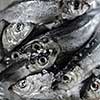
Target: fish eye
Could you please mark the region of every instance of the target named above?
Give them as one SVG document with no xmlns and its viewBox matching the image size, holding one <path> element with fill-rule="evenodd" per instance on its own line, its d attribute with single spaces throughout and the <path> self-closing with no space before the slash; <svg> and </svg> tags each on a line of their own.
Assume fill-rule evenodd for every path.
<svg viewBox="0 0 100 100">
<path fill-rule="evenodd" d="M 19 58 L 20 54 L 17 52 L 13 52 L 11 56 L 13 60 L 15 60 Z"/>
<path fill-rule="evenodd" d="M 38 59 L 38 63 L 42 66 L 46 64 L 47 64 L 48 60 L 46 57 L 43 56 Z"/>
<path fill-rule="evenodd" d="M 93 84 L 92 82 L 91 89 L 91 90 L 96 91 L 99 89 L 99 83 L 98 82 L 94 82 Z"/>
<path fill-rule="evenodd" d="M 18 84 L 20 88 L 25 88 L 27 85 L 25 80 L 23 80 L 18 83 Z"/>
<path fill-rule="evenodd" d="M 63 78 L 64 82 L 67 83 L 71 82 L 72 78 L 70 75 L 64 75 Z"/>
<path fill-rule="evenodd" d="M 64 81 L 65 80 L 69 80 L 69 77 L 67 76 L 63 76 Z"/>
<path fill-rule="evenodd" d="M 80 3 L 80 1 L 79 0 L 75 0 L 74 5 L 74 9 L 77 10 L 78 10 Z"/>
<path fill-rule="evenodd" d="M 22 23 L 17 23 L 16 28 L 16 32 L 19 32 L 23 30 L 24 28 L 24 24 Z"/>
</svg>

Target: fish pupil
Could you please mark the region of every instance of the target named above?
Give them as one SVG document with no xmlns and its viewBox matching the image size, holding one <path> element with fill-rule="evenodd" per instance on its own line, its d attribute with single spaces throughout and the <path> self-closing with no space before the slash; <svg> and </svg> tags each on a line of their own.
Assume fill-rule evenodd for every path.
<svg viewBox="0 0 100 100">
<path fill-rule="evenodd" d="M 22 30 L 24 26 L 22 23 L 18 23 L 17 26 L 17 30 L 18 32 Z"/>
<path fill-rule="evenodd" d="M 63 78 L 64 80 L 68 80 L 70 79 L 66 76 L 64 76 Z"/>
<path fill-rule="evenodd" d="M 74 9 L 77 10 L 79 8 L 80 2 L 79 0 L 75 0 L 74 5 Z"/>
</svg>

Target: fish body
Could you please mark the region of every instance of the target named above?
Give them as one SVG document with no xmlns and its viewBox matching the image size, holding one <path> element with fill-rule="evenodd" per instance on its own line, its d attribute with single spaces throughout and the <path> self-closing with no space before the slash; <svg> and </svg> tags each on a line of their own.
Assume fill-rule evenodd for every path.
<svg viewBox="0 0 100 100">
<path fill-rule="evenodd" d="M 93 35 L 97 27 L 100 22 L 100 12 L 99 14 L 97 10 L 96 14 L 95 12 L 91 13 L 91 12 L 85 16 L 86 19 L 83 18 L 82 20 L 78 19 L 79 22 L 77 24 L 77 20 L 70 24 L 69 26 L 61 28 L 61 30 L 56 30 L 56 29 L 38 37 L 30 41 L 17 50 L 18 57 L 17 58 L 13 55 L 17 53 L 16 52 L 12 52 L 9 57 L 11 61 L 9 65 L 7 65 L 7 69 L 3 72 L 4 74 L 0 73 L 0 80 L 4 79 L 7 81 L 14 82 L 11 89 L 14 92 L 23 98 L 43 99 L 44 100 L 50 99 L 55 100 L 66 100 L 67 96 L 72 95 L 69 93 L 76 92 L 72 89 L 76 89 L 77 85 L 81 84 L 81 83 L 91 75 L 93 69 L 100 64 L 100 56 L 99 58 L 100 50 L 100 44 L 95 48 L 92 50 L 91 54 L 88 55 L 80 61 L 77 63 L 80 65 L 73 66 L 75 67 L 71 70 L 65 72 L 59 83 L 57 83 L 57 89 L 54 91 L 52 88 L 52 83 L 56 80 L 53 74 L 47 72 L 43 74 L 39 73 L 44 69 L 48 69 L 54 65 L 59 63 L 60 60 L 63 60 L 58 56 L 64 53 L 67 55 L 61 56 L 64 57 L 69 55 L 66 54 L 70 53 L 74 52 L 75 53 L 83 47 L 88 41 Z M 52 1 L 38 1 L 33 0 L 35 1 L 27 1 L 16 4 L 16 5 L 6 9 L 3 13 L 4 19 L 15 24 L 10 24 L 6 29 L 6 31 L 8 27 L 8 33 L 6 32 L 4 30 L 3 41 L 4 48 L 8 50 L 8 51 L 12 49 L 22 42 L 29 34 L 32 30 L 30 24 L 26 24 L 30 22 L 37 24 L 46 23 L 48 23 L 55 20 L 54 19 L 61 14 L 60 10 L 59 9 L 58 2 Z M 21 32 L 16 32 L 16 22 L 21 22 L 25 24 L 25 30 L 21 30 Z M 99 96 L 99 91 L 94 92 L 90 91 L 89 90 L 88 95 L 88 96 L 92 96 L 93 93 L 93 99 L 95 94 L 98 98 Z M 100 79 L 99 81 L 97 78 L 95 83 L 100 83 Z M 81 53 L 77 56 L 84 57 Z M 17 29 L 23 29 L 23 26 Z M 66 67 L 68 67 L 68 63 L 66 63 Z M 80 89 L 81 85 L 77 88 Z M 70 26 L 74 26 L 72 27 L 70 29 Z M 21 60 L 21 59 L 25 59 L 26 60 Z M 72 62 L 69 63 L 72 64 Z M 11 62 L 13 61 L 14 63 Z"/>
<path fill-rule="evenodd" d="M 8 51 L 10 51 L 16 46 L 24 40 L 22 39 L 24 39 L 29 35 L 32 30 L 34 26 L 35 25 L 33 25 L 29 23 L 13 23 L 9 25 L 8 25 L 3 33 L 2 39 L 3 47 Z"/>
<path fill-rule="evenodd" d="M 76 9 L 74 9 L 74 2 L 76 1 L 72 0 L 74 1 L 62 0 L 64 1 L 60 0 L 46 0 L 48 1 L 42 0 L 29 0 L 25 1 L 19 1 L 19 2 L 17 1 L 8 6 L 7 8 L 1 11 L 0 16 L 0 20 L 4 19 L 5 20 L 12 23 L 13 22 L 31 22 L 35 24 L 42 24 L 54 22 L 60 18 L 65 19 L 72 19 L 85 13 L 89 8 L 90 7 L 85 4 L 83 5 L 83 9 L 82 6 L 81 8 L 82 4 L 80 1 L 79 7 L 76 11 Z M 92 1 L 90 2 L 87 2 L 87 4 L 89 3 L 91 6 L 91 2 L 94 2 Z"/>
<path fill-rule="evenodd" d="M 93 38 L 97 41 L 95 42 L 91 42 L 93 43 L 91 47 L 91 44 L 89 48 L 89 45 L 87 49 L 87 44 L 85 49 L 85 46 L 82 52 L 81 50 L 81 54 L 79 51 L 78 56 L 76 53 L 75 57 L 72 58 L 72 62 L 70 62 L 68 66 L 67 64 L 67 67 L 66 65 L 67 73 L 65 69 L 64 73 L 64 75 L 63 76 L 60 85 L 59 83 L 59 88 L 63 89 L 64 90 L 70 91 L 74 87 L 80 84 L 84 84 L 81 82 L 85 81 L 88 77 L 90 77 L 93 71 L 96 67 L 100 65 L 100 59 L 99 59 L 100 57 L 98 57 L 100 53 L 100 39 L 98 37 L 100 36 L 99 33 L 96 33 L 95 37 Z M 86 49 L 90 50 L 88 49 L 91 48 L 92 48 L 91 52 L 86 52 Z M 72 66 L 72 70 L 70 67 L 71 70 L 68 71 L 69 65 L 70 65 L 71 68 Z M 99 74 L 99 70 L 97 70 L 94 72 L 98 74 L 97 75 Z M 84 52 L 84 51 L 85 51 L 85 55 Z M 78 59 L 78 63 L 77 61 Z"/>
<path fill-rule="evenodd" d="M 19 95 L 23 98 L 27 98 L 40 99 L 41 98 L 45 100 L 48 99 L 55 98 L 55 94 L 54 93 L 51 89 L 52 82 L 54 81 L 54 77 L 52 73 L 50 74 L 46 72 L 46 73 L 42 75 L 40 72 L 40 74 L 32 75 L 29 76 L 24 80 L 19 81 L 19 82 L 12 86 L 13 91 Z"/>
<path fill-rule="evenodd" d="M 17 3 L 13 5 L 10 7 L 9 7 L 3 11 L 2 11 L 0 15 L 2 16 L 1 19 L 4 19 L 9 22 L 31 22 L 35 24 L 47 23 L 51 21 L 53 20 L 51 19 L 54 19 L 58 16 L 60 12 L 59 11 L 59 7 L 57 2 L 55 1 L 57 0 L 47 0 L 49 1 L 41 0 L 32 0 L 28 1 Z"/>
<path fill-rule="evenodd" d="M 61 73 L 62 78 L 61 76 L 61 81 L 56 84 L 57 85 L 57 89 L 55 90 L 51 89 L 52 85 L 50 85 L 50 86 L 47 90 L 47 91 L 42 92 L 43 94 L 40 93 L 41 90 L 38 91 L 37 94 L 33 95 L 34 93 L 34 89 L 30 90 L 32 91 L 31 93 L 33 98 L 39 98 L 38 99 L 42 97 L 43 98 L 48 99 L 48 97 L 51 97 L 51 100 L 55 98 L 55 100 L 65 99 L 66 100 L 67 97 L 71 97 L 70 96 L 75 94 L 75 89 L 77 93 L 76 93 L 78 96 L 81 89 L 84 85 L 83 81 L 84 81 L 89 77 L 91 76 L 93 72 L 98 72 L 96 71 L 92 71 L 99 65 L 100 59 L 95 55 L 99 54 L 100 48 L 98 43 L 98 47 L 97 45 L 94 50 L 89 54 L 90 55 L 84 58 L 79 62 L 80 64 L 80 66 L 76 65 L 77 66 L 74 66 L 73 70 L 69 71 L 67 71 L 62 77 L 62 75 Z M 86 91 L 89 99 L 92 98 L 92 99 L 99 98 L 99 91 L 100 93 L 99 89 L 97 90 L 92 90 Z M 22 93 L 23 93 L 18 86 L 18 84 L 16 87 L 16 83 L 13 87 L 13 91 L 19 95 Z M 90 87 L 94 84 L 92 83 L 100 84 L 99 82 L 100 82 L 99 78 L 96 78 L 95 80 L 89 83 L 86 84 L 89 84 L 90 88 L 95 89 L 92 87 Z M 28 97 L 30 96 L 24 94 L 20 96 L 25 97 L 29 98 Z M 53 78 L 53 81 L 49 84 L 51 84 L 56 80 L 58 79 Z M 45 81 L 48 81 L 49 78 L 45 78 Z M 30 77 L 35 77 L 38 75 L 33 75 Z M 43 76 L 39 76 L 40 78 L 41 80 Z M 85 61 L 84 63 L 85 59 L 88 63 L 88 65 Z M 32 84 L 32 88 L 34 85 L 35 84 Z M 100 74 L 99 73 L 99 70 L 98 73 L 96 75 Z M 93 62 L 93 60 L 94 60 L 96 61 Z M 36 78 L 31 78 L 34 79 Z M 100 42 L 99 40 L 98 42 Z M 49 73 L 48 75 L 50 75 Z M 90 79 L 92 79 L 91 77 Z M 19 82 L 21 82 L 20 80 Z M 38 85 L 37 87 L 39 87 Z M 27 93 L 29 93 L 28 91 Z M 45 97 L 44 95 L 45 93 Z M 58 99 L 56 98 L 60 98 Z M 92 59 L 92 62 L 91 60 Z M 98 86 L 99 88 L 99 85 Z M 38 94 L 38 97 L 37 96 Z"/>
<path fill-rule="evenodd" d="M 58 28 L 58 30 L 56 29 L 52 31 L 45 33 L 45 35 L 42 35 L 33 40 L 32 40 L 24 45 L 18 50 L 17 49 L 18 54 L 18 58 L 17 59 L 13 59 L 13 54 L 17 54 L 12 52 L 12 53 L 7 57 L 11 59 L 9 65 L 11 65 L 13 60 L 13 62 L 17 60 L 19 61 L 21 58 L 26 59 L 27 59 L 29 63 L 28 64 L 24 64 L 22 67 L 17 69 L 19 71 L 13 72 L 13 71 L 11 72 L 14 77 L 14 72 L 16 77 L 17 72 L 21 74 L 19 75 L 22 77 L 18 77 L 18 79 L 26 76 L 32 72 L 34 72 L 33 73 L 41 70 L 45 68 L 47 69 L 49 68 L 56 63 L 57 64 L 59 64 L 59 60 L 61 59 L 59 55 L 62 55 L 64 53 L 66 54 L 75 52 L 81 48 L 81 46 L 86 45 L 84 44 L 88 42 L 87 41 L 92 37 L 94 31 L 98 25 L 100 20 L 99 21 L 100 14 L 96 12 L 96 15 L 87 15 L 87 13 L 85 17 L 89 17 L 86 19 L 82 17 L 82 19 L 80 18 L 73 22 L 74 23 L 70 25 L 74 25 L 77 21 L 78 20 L 79 22 L 78 24 L 77 22 L 77 27 L 76 27 L 72 29 L 74 30 L 70 29 L 70 26 L 63 28 L 61 28 L 60 32 Z M 12 36 L 13 37 L 15 42 L 17 41 L 15 41 L 17 38 L 13 36 L 15 35 L 4 34 L 5 36 L 5 37 L 9 35 L 12 40 Z M 13 33 L 16 35 L 19 32 L 15 32 L 16 31 L 11 28 Z M 3 76 L 8 76 L 10 75 L 5 75 L 9 73 L 4 73 L 6 74 L 2 76 L 5 77 Z M 62 56 L 63 59 L 65 57 L 66 61 L 67 60 L 65 56 Z M 10 42 L 13 43 L 9 45 L 13 45 L 14 42 Z M 22 76 L 22 71 L 25 70 L 23 73 L 23 75 Z M 21 41 L 23 40 L 19 39 L 17 40 L 21 40 Z M 82 26 L 79 27 L 79 25 L 80 25 Z M 8 44 L 10 43 L 5 43 Z M 68 57 L 71 55 L 67 56 Z M 63 61 L 62 59 L 61 62 Z M 28 70 L 27 68 L 28 65 Z M 68 34 L 67 32 L 68 30 Z M 11 68 L 10 66 L 9 68 Z M 16 27 L 16 24 L 15 25 Z M 29 27 L 30 29 L 30 26 Z M 27 33 L 26 34 L 27 36 Z"/>
</svg>

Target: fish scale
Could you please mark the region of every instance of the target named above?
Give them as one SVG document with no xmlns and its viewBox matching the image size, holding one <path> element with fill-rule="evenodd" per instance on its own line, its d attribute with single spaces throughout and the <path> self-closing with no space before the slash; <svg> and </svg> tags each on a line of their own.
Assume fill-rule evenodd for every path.
<svg viewBox="0 0 100 100">
<path fill-rule="evenodd" d="M 3 19 L 7 20 L 9 22 L 15 22 L 19 21 L 26 22 L 32 22 L 37 24 L 38 23 L 47 23 L 51 18 L 51 20 L 55 18 L 55 17 L 59 15 L 59 7 L 58 2 L 52 0 L 48 2 L 49 1 L 35 0 L 33 1 L 29 1 L 23 2 L 16 4 L 11 7 L 8 8 L 1 12 L 0 16 L 1 16 L 0 18 Z"/>
</svg>

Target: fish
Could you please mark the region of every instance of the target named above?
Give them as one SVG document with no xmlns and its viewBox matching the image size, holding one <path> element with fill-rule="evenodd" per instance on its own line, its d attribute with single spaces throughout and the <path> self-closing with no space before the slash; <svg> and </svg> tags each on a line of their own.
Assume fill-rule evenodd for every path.
<svg viewBox="0 0 100 100">
<path fill-rule="evenodd" d="M 82 9 L 79 5 L 79 9 L 74 9 L 74 4 L 75 0 L 70 1 L 66 0 L 46 0 L 48 1 L 42 0 L 27 0 L 25 1 L 21 0 L 19 1 L 14 2 L 7 7 L 3 10 L 0 13 L 0 20 L 4 19 L 9 22 L 20 22 L 18 21 L 25 22 L 31 22 L 35 24 L 43 24 L 47 23 L 56 22 L 56 20 L 67 19 L 72 19 L 85 13 L 89 8 L 90 7 L 86 5 L 88 4 L 89 6 L 89 4 L 95 0 L 92 0 L 91 2 L 87 2 L 87 4 L 85 3 L 84 2 L 83 7 Z M 82 3 L 79 4 L 82 5 Z"/>
<path fill-rule="evenodd" d="M 48 23 L 48 21 L 46 21 L 46 17 L 48 18 L 48 20 L 50 20 L 49 15 L 51 16 L 57 16 L 55 14 L 57 14 L 57 12 L 55 11 L 53 12 L 53 10 L 50 11 L 45 11 L 47 9 L 48 10 L 49 9 L 50 10 L 50 9 L 55 9 L 53 7 L 56 7 L 56 5 L 58 6 L 58 4 L 56 4 L 56 1 L 52 1 L 52 0 L 49 1 L 36 1 L 34 0 L 34 1 L 25 1 L 25 2 L 19 2 L 18 3 L 16 2 L 16 4 L 14 5 L 12 4 L 7 8 L 4 11 L 2 11 L 2 13 L 1 13 L 0 15 L 4 15 L 3 19 L 9 22 L 9 23 L 11 23 L 11 25 L 8 25 L 8 27 L 4 30 L 4 32 L 3 32 L 3 39 L 2 39 L 2 42 L 3 42 L 4 48 L 9 49 L 9 48 L 14 48 L 12 47 L 13 45 L 18 44 L 29 35 L 29 33 L 32 31 L 32 28 L 33 28 L 32 24 L 29 25 L 27 25 L 27 23 L 41 24 L 40 23 L 43 23 L 44 24 L 44 23 Z M 25 28 L 24 29 L 26 29 L 26 27 L 29 28 L 29 32 L 28 31 L 26 36 L 23 36 L 23 38 L 21 37 L 20 39 L 19 38 L 16 38 L 17 34 L 14 33 L 18 33 L 18 31 L 16 32 L 16 30 L 15 30 L 17 27 L 16 26 L 18 26 L 20 23 L 22 26 L 25 26 Z M 27 20 L 30 20 L 30 18 L 24 18 L 24 17 L 31 16 L 32 19 L 31 19 L 31 21 L 27 21 Z M 22 14 L 19 14 L 17 17 L 16 14 L 18 14 L 19 12 Z M 44 20 L 45 22 L 42 22 L 42 19 L 45 18 Z M 42 9 L 43 11 L 41 11 L 41 7 L 43 7 L 44 9 Z M 45 13 L 49 12 L 48 14 L 45 15 Z M 28 14 L 28 15 L 23 15 L 23 13 L 25 14 Z M 12 21 L 10 22 L 10 20 L 15 20 L 15 21 Z M 23 34 L 23 32 L 20 32 L 20 34 Z M 9 32 L 6 31 L 11 31 L 11 34 Z M 14 10 L 14 9 L 17 9 L 18 11 Z M 31 15 L 29 15 L 29 12 L 32 12 L 30 13 Z M 31 8 L 34 7 L 34 10 Z M 52 12 L 55 13 L 55 14 L 52 14 Z M 12 43 L 9 43 L 10 42 L 12 41 Z M 36 10 L 36 9 L 39 9 L 39 10 Z M 26 12 L 24 12 L 24 9 Z M 58 10 L 58 12 L 61 12 Z M 38 20 L 41 20 L 41 21 L 38 21 Z M 15 43 L 15 41 L 18 41 Z M 7 39 L 8 36 L 9 38 Z M 46 3 L 48 4 L 46 5 Z M 23 13 L 21 11 L 23 11 Z M 22 17 L 20 15 L 22 15 Z M 42 15 L 43 17 L 41 17 Z M 13 16 L 14 18 L 12 18 Z M 40 17 L 39 19 L 38 17 Z M 31 29 L 30 27 L 32 27 Z M 9 39 L 11 39 L 10 41 Z M 20 40 L 20 42 L 18 42 Z M 34 7 L 35 4 L 35 7 Z M 50 8 L 49 8 L 50 5 Z M 28 9 L 25 9 L 28 8 Z M 22 10 L 19 10 L 22 9 Z M 29 11 L 26 10 L 29 10 Z M 1 14 L 4 13 L 4 14 Z M 37 21 L 37 22 L 34 22 Z M 7 50 L 10 51 L 10 50 Z M 38 3 L 40 3 L 38 4 Z M 41 4 L 39 5 L 39 4 Z M 43 5 L 41 6 L 41 5 Z M 40 6 L 38 7 L 38 6 Z M 35 8 L 36 7 L 36 9 Z M 37 11 L 39 11 L 37 12 Z M 7 16 L 6 15 L 7 14 Z M 15 14 L 13 15 L 13 14 Z M 37 16 L 39 16 L 37 17 Z M 11 19 L 10 18 L 11 17 Z M 33 19 L 35 19 L 33 20 Z M 17 20 L 19 20 L 17 21 Z M 23 22 L 25 22 L 23 23 Z M 11 30 L 12 29 L 12 31 Z M 23 30 L 23 31 L 25 31 Z M 20 36 L 22 36 L 20 35 Z M 50 3 L 50 4 L 49 4 Z M 65 4 L 65 3 L 64 3 Z M 25 4 L 25 5 L 24 5 Z M 11 7 L 10 7 L 11 6 Z M 45 8 L 46 7 L 46 8 Z M 58 9 L 58 8 L 57 9 Z M 36 11 L 36 12 L 35 11 Z M 28 12 L 28 13 L 27 13 Z M 51 12 L 51 13 L 50 12 Z M 49 13 L 50 13 L 50 14 Z M 37 19 L 36 19 L 37 18 Z M 53 19 L 53 18 L 52 18 Z M 24 21 L 23 21 L 24 20 Z M 26 23 L 26 24 L 25 23 Z M 24 24 L 25 24 L 25 25 Z M 29 26 L 29 27 L 28 27 Z M 12 28 L 11 28 L 12 27 Z M 11 39 L 12 38 L 12 39 Z M 22 39 L 21 38 L 22 38 Z M 18 39 L 19 39 L 19 40 Z M 7 43 L 8 42 L 8 43 Z M 15 44 L 14 44 L 15 43 Z M 10 45 L 9 45 L 10 44 Z"/>
<path fill-rule="evenodd" d="M 79 62 L 80 64 L 80 66 L 74 66 L 73 70 L 69 71 L 66 72 L 61 79 L 61 81 L 57 83 L 57 88 L 58 89 L 54 90 L 50 87 L 48 91 L 46 91 L 46 93 L 44 92 L 45 93 L 40 95 L 41 94 L 39 94 L 38 99 L 41 97 L 44 98 L 44 94 L 46 94 L 47 93 L 47 95 L 45 95 L 45 99 L 46 99 L 50 96 L 51 98 L 54 97 L 53 99 L 55 98 L 55 100 L 65 99 L 66 100 L 65 98 L 70 98 L 71 95 L 74 95 L 75 90 L 77 89 L 77 93 L 75 95 L 77 94 L 78 96 L 78 93 L 80 90 L 84 85 L 83 81 L 87 80 L 88 77 L 90 77 L 90 79 L 93 79 L 89 76 L 91 76 L 94 69 L 95 68 L 99 65 L 99 57 L 96 58 L 96 61 L 95 59 L 97 53 L 98 55 L 100 50 L 99 46 L 99 44 L 91 53 L 91 54 Z M 96 97 L 97 99 L 99 96 L 99 92 L 98 90 L 95 94 L 94 92 L 92 93 L 91 91 L 87 91 L 89 92 L 88 95 L 89 99 L 92 95 L 93 98 L 91 99 L 94 99 L 96 93 L 97 96 Z M 12 90 L 19 95 L 21 95 L 23 97 L 24 97 L 26 93 L 22 95 L 20 93 L 24 93 L 22 91 L 20 92 L 20 90 L 14 90 L 19 87 L 15 87 L 17 88 L 13 88 Z M 89 84 L 92 83 L 91 84 L 100 82 L 100 81 L 97 77 L 96 80 L 91 82 L 89 82 Z M 94 59 L 96 62 L 94 64 L 90 61 L 92 57 L 92 61 Z M 90 64 L 85 63 L 85 66 L 84 63 L 85 59 L 88 62 L 90 62 Z M 36 98 L 35 94 L 34 97 L 32 94 L 32 98 Z M 34 77 L 37 76 L 35 75 L 37 74 L 33 75 L 31 76 Z M 47 82 L 48 79 L 49 78 L 45 78 Z M 40 77 L 39 75 L 40 79 L 42 79 L 41 76 Z M 53 80 L 51 83 L 52 85 Z M 37 92 L 39 93 L 40 90 Z M 91 65 L 91 69 L 90 67 Z M 86 69 L 87 67 L 87 71 Z M 95 72 L 97 72 L 96 70 Z M 35 78 L 31 78 L 33 79 Z M 19 82 L 21 82 L 20 80 Z M 88 84 L 88 82 L 86 83 Z M 50 86 L 52 86 L 51 84 Z M 27 95 L 26 97 L 28 97 Z M 99 75 L 99 72 L 98 73 Z M 56 94 L 56 97 L 55 96 Z M 58 99 L 57 98 L 60 98 Z"/>
<path fill-rule="evenodd" d="M 91 76 L 92 72 L 96 67 L 100 65 L 100 60 L 98 56 L 99 56 L 100 52 L 100 39 L 98 37 L 100 36 L 98 30 L 92 38 L 94 40 L 95 38 L 96 42 L 93 42 L 92 46 L 89 44 L 88 44 L 83 47 L 84 48 L 80 50 L 76 53 L 77 54 L 73 56 L 72 59 L 63 70 L 63 71 L 61 71 L 63 74 L 61 78 L 61 83 L 58 84 L 59 88 L 59 89 L 63 89 L 64 90 L 69 91 L 79 84 L 80 84 L 89 77 Z M 89 49 L 89 48 L 93 48 L 91 50 L 91 52 L 87 51 L 86 49 L 90 50 Z M 98 73 L 100 72 L 98 71 L 94 71 Z M 88 47 L 87 49 L 87 45 L 89 45 Z M 59 73 L 58 76 L 59 78 Z M 92 43 L 91 41 L 90 43 Z M 64 71 L 64 73 L 62 72 Z"/>
<path fill-rule="evenodd" d="M 100 70 L 100 66 L 98 66 L 92 70 L 92 74 L 88 79 L 84 80 L 83 84 L 84 84 L 80 92 L 81 96 L 82 99 L 85 100 L 83 99 L 90 100 L 99 100 L 100 98 L 100 73 L 98 73 Z M 84 87 L 85 87 L 85 88 L 84 89 Z"/>
<path fill-rule="evenodd" d="M 64 54 L 62 53 L 74 55 L 74 53 L 78 51 L 82 46 L 86 44 L 88 40 L 92 37 L 94 31 L 98 25 L 99 24 L 99 20 L 100 14 L 96 12 L 95 13 L 91 15 L 87 14 L 81 17 L 80 17 L 68 26 L 66 27 L 62 27 L 46 33 L 43 35 L 37 37 L 37 38 L 30 41 L 24 45 L 18 50 L 15 52 L 18 52 L 18 56 L 19 55 L 17 60 L 19 61 L 22 57 L 22 59 L 26 59 L 28 60 L 28 64 L 26 63 L 21 67 L 16 70 L 17 71 L 13 73 L 13 70 L 11 73 L 15 74 L 16 77 L 17 72 L 21 74 L 19 78 L 18 79 L 28 75 L 28 74 L 38 72 L 36 71 L 40 71 L 44 69 L 48 69 L 55 64 L 63 63 L 63 60 L 65 64 L 65 60 L 62 59 L 66 59 L 66 63 L 69 57 L 69 60 L 71 56 L 70 55 L 62 56 Z M 7 57 L 11 59 L 10 62 L 10 63 L 7 68 L 10 70 L 11 67 L 9 67 L 14 61 L 17 62 L 16 59 L 13 59 L 13 54 L 17 54 L 12 52 L 12 53 Z M 76 27 L 69 27 L 75 24 L 76 23 L 77 21 L 77 23 Z M 3 74 L 3 77 L 8 76 L 6 72 L 4 76 Z M 25 70 L 25 72 L 22 76 L 22 71 Z M 27 74 L 25 76 L 25 74 L 27 70 Z M 4 61 L 5 63 L 5 60 Z"/>
<path fill-rule="evenodd" d="M 29 35 L 32 30 L 34 26 L 35 25 L 33 25 L 30 23 L 11 23 L 11 24 L 7 26 L 4 30 L 2 38 L 3 48 L 7 50 L 8 52 L 12 50 L 13 48 L 19 44 Z"/>
<path fill-rule="evenodd" d="M 90 1 L 92 0 L 63 0 L 64 4 L 63 7 L 63 11 L 62 15 L 65 20 L 66 18 L 70 20 L 71 20 L 77 17 L 77 16 L 81 16 L 82 15 L 90 9 L 91 5 L 91 3 L 95 0 Z"/>
<path fill-rule="evenodd" d="M 90 99 L 95 99 L 99 100 L 100 98 L 100 79 L 99 78 L 95 78 L 95 80 L 91 83 L 90 88 L 89 92 L 88 90 L 87 93 L 87 97 Z"/>
<path fill-rule="evenodd" d="M 23 98 L 31 99 L 30 98 L 37 100 L 37 99 L 50 100 L 55 100 L 53 99 L 58 100 L 66 100 L 66 99 L 70 100 L 71 97 L 69 96 L 67 92 L 61 89 L 59 89 L 53 90 L 52 87 L 52 83 L 55 82 L 55 78 L 53 73 L 51 72 L 52 73 L 48 73 L 45 69 L 45 74 L 40 75 L 42 74 L 39 73 L 34 75 L 29 75 L 27 78 L 23 79 L 16 83 L 12 85 L 9 89 L 11 91 Z"/>
<path fill-rule="evenodd" d="M 55 94 L 54 93 L 51 89 L 51 86 L 54 79 L 54 77 L 53 73 L 49 73 L 46 71 L 44 71 L 44 74 L 39 73 L 34 75 L 29 75 L 27 78 L 23 79 L 15 84 L 14 84 L 9 88 L 11 92 L 12 91 L 23 98 L 26 98 L 39 99 L 41 98 L 45 100 L 48 99 L 55 98 Z"/>
<path fill-rule="evenodd" d="M 58 16 L 60 11 L 59 12 L 58 0 L 56 3 L 56 0 L 47 0 L 49 1 L 41 0 L 28 0 L 26 1 L 19 1 L 19 2 L 17 1 L 13 3 L 6 8 L 2 11 L 1 10 L 0 16 L 1 16 L 0 18 L 1 20 L 4 19 L 7 21 L 12 23 L 13 22 L 31 22 L 35 24 L 47 23 L 53 20 Z"/>
</svg>

